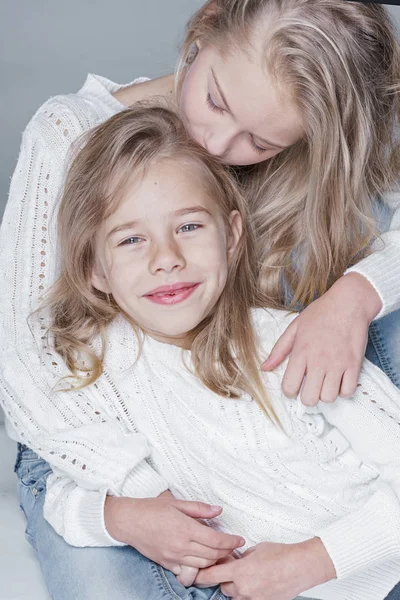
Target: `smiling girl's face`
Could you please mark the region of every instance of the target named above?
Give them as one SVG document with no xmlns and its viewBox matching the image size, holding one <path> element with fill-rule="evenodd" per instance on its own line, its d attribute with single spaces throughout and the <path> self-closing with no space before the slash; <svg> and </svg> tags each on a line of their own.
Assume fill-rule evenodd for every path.
<svg viewBox="0 0 400 600">
<path fill-rule="evenodd" d="M 92 284 L 96 289 L 111 294 L 118 305 L 140 327 L 155 339 L 179 345 L 187 333 L 197 326 L 213 309 L 226 283 L 229 260 L 241 235 L 241 220 L 238 211 L 231 211 L 228 224 L 217 203 L 210 195 L 204 182 L 204 174 L 200 166 L 191 161 L 164 160 L 152 166 L 141 181 L 128 186 L 116 210 L 105 222 L 96 239 L 96 259 L 92 277 Z"/>
<path fill-rule="evenodd" d="M 299 114 L 289 97 L 266 73 L 253 50 L 250 54 L 240 50 L 228 53 L 223 57 L 216 47 L 208 45 L 200 49 L 195 59 L 188 69 L 182 89 L 180 100 L 180 111 L 192 137 L 212 154 L 219 156 L 224 163 L 232 165 L 247 165 L 261 162 L 277 154 L 300 139 L 304 134 Z"/>
</svg>

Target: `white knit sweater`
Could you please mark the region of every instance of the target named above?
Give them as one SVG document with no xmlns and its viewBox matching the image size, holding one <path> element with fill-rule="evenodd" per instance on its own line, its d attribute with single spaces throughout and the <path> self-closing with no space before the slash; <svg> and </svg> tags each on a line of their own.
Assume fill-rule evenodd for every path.
<svg viewBox="0 0 400 600">
<path fill-rule="evenodd" d="M 190 370 L 190 352 L 146 338 L 139 360 L 135 362 L 138 346 L 133 329 L 120 317 L 112 324 L 105 361 L 107 378 L 112 378 L 119 392 L 112 401 L 105 396 L 97 409 L 104 415 L 118 415 L 128 434 L 136 429 L 145 436 L 151 447 L 149 462 L 167 480 L 174 497 L 223 505 L 223 514 L 212 523 L 217 529 L 242 535 L 247 543 L 243 549 L 263 541 L 292 543 L 319 536 L 335 564 L 338 579 L 308 591 L 303 595 L 324 600 L 382 600 L 400 579 L 400 392 L 379 369 L 365 360 L 356 394 L 349 400 L 339 400 L 333 405 L 319 403 L 317 408 L 307 409 L 299 401 L 284 398 L 280 389 L 285 366 L 264 377 L 269 394 L 285 431 L 273 425 L 253 400 L 247 395 L 238 400 L 225 399 L 208 390 Z M 74 545 L 103 545 L 110 542 L 104 537 L 103 513 L 96 511 L 106 491 L 87 491 L 79 487 L 63 474 L 56 471 L 48 479 L 45 516 L 59 533 Z M 253 312 L 263 351 L 266 355 L 293 317 L 284 312 L 258 310 Z"/>
<path fill-rule="evenodd" d="M 42 295 L 55 280 L 58 270 L 56 255 L 56 213 L 70 146 L 80 134 L 124 108 L 111 94 L 118 86 L 100 77 L 89 76 L 83 88 L 76 94 L 52 98 L 39 109 L 24 133 L 19 160 L 12 182 L 9 201 L 3 219 L 0 240 L 0 262 L 2 266 L 3 284 L 0 306 L 0 398 L 7 420 L 8 430 L 13 437 L 27 444 L 52 464 L 56 472 L 70 478 L 71 491 L 75 481 L 80 487 L 70 492 L 64 526 L 67 532 L 75 514 L 81 511 L 85 518 L 82 536 L 86 543 L 114 543 L 104 529 L 102 519 L 105 492 L 132 496 L 153 496 L 168 488 L 168 480 L 155 471 L 145 459 L 151 451 L 145 436 L 136 432 L 131 420 L 127 429 L 126 416 L 117 400 L 120 394 L 107 371 L 96 385 L 77 393 L 56 393 L 53 388 L 65 370 L 59 357 L 46 345 L 45 325 L 26 318 L 38 307 Z M 368 278 L 377 290 L 383 301 L 381 316 L 400 306 L 400 290 L 397 283 L 400 275 L 399 249 L 400 243 L 398 197 L 386 198 L 396 208 L 390 232 L 383 235 L 385 245 L 354 268 Z M 71 539 L 81 534 L 71 525 Z M 106 414 L 98 409 L 105 403 L 108 408 Z"/>
</svg>

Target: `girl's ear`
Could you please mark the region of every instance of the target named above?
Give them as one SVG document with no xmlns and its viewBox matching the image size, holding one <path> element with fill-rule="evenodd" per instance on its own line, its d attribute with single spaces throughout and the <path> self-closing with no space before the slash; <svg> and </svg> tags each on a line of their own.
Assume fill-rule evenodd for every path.
<svg viewBox="0 0 400 600">
<path fill-rule="evenodd" d="M 242 235 L 243 228 L 242 223 L 242 219 L 239 211 L 235 210 L 230 213 L 228 220 L 229 226 L 227 245 L 228 257 L 231 257 L 235 250 Z"/>
<path fill-rule="evenodd" d="M 111 293 L 111 289 L 107 278 L 102 265 L 97 260 L 93 266 L 91 280 L 93 287 L 102 292 L 107 294 Z"/>
</svg>

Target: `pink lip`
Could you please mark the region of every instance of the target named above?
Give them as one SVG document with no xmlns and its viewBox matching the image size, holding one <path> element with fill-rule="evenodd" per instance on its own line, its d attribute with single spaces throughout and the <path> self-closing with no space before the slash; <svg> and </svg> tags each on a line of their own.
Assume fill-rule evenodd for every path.
<svg viewBox="0 0 400 600">
<path fill-rule="evenodd" d="M 179 303 L 186 299 L 196 290 L 200 283 L 185 282 L 187 283 L 178 283 L 159 287 L 144 295 L 144 297 L 155 303 L 165 305 L 171 305 Z"/>
</svg>

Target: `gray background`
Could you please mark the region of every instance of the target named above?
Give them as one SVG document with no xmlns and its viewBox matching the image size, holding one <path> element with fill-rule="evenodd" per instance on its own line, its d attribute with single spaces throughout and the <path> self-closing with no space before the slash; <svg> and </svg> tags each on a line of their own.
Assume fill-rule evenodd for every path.
<svg viewBox="0 0 400 600">
<path fill-rule="evenodd" d="M 88 72 L 100 74 L 122 84 L 140 76 L 153 77 L 173 72 L 186 20 L 203 4 L 202 0 L 0 0 L 0 133 L 1 137 L 0 154 L 0 220 L 6 203 L 10 179 L 17 160 L 22 131 L 29 120 L 39 106 L 52 95 L 74 92 L 82 85 Z"/>
<path fill-rule="evenodd" d="M 26 124 L 40 104 L 53 94 L 75 92 L 82 84 L 87 73 L 92 72 L 103 75 L 121 83 L 143 75 L 152 77 L 173 71 L 177 55 L 177 48 L 181 40 L 184 25 L 190 15 L 202 4 L 202 0 L 0 0 L 0 74 L 1 78 L 0 111 L 1 120 L 0 175 L 0 220 L 7 198 L 10 178 L 17 159 L 21 135 Z M 400 25 L 400 7 L 389 7 Z"/>
</svg>

